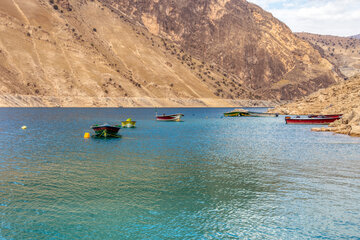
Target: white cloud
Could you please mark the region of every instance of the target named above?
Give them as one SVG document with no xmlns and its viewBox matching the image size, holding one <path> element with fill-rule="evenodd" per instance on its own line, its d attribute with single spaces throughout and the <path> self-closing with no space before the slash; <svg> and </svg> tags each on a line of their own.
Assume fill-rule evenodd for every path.
<svg viewBox="0 0 360 240">
<path fill-rule="evenodd" d="M 322 34 L 328 34 L 342 36 L 346 36 L 355 35 L 360 33 L 360 0 L 277 0 L 248 0 L 262 7 L 266 10 L 270 12 L 276 17 L 285 23 L 295 32 L 308 32 Z"/>
</svg>

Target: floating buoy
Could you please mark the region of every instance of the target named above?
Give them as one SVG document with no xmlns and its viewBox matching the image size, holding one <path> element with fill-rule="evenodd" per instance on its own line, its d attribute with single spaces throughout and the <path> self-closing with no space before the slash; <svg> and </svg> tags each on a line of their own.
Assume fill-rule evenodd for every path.
<svg viewBox="0 0 360 240">
<path fill-rule="evenodd" d="M 21 128 L 25 130 L 26 128 L 27 130 L 27 126 L 22 126 Z"/>
<path fill-rule="evenodd" d="M 86 132 L 84 135 L 84 139 L 86 139 L 90 138 L 90 133 Z"/>
</svg>

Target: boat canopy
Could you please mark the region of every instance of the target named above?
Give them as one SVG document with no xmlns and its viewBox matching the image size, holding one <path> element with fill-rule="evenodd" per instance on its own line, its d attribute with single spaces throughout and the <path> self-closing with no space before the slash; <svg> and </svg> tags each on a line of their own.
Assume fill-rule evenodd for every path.
<svg viewBox="0 0 360 240">
<path fill-rule="evenodd" d="M 235 109 L 230 112 L 238 112 L 243 113 L 247 113 L 250 111 L 243 109 Z"/>
</svg>

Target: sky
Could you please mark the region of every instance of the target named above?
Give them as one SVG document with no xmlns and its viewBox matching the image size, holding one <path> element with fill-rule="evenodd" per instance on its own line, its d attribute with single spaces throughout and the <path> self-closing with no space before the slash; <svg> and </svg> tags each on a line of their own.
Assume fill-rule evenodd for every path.
<svg viewBox="0 0 360 240">
<path fill-rule="evenodd" d="M 282 21 L 287 25 L 295 32 L 307 32 L 326 35 L 349 36 L 360 34 L 360 0 L 248 0 L 248 1 L 256 4 L 273 14 L 277 18 Z"/>
</svg>

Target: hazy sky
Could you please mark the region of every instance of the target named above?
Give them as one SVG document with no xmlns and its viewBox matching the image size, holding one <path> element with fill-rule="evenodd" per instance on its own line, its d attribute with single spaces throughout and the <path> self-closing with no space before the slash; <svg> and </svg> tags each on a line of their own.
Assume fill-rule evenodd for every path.
<svg viewBox="0 0 360 240">
<path fill-rule="evenodd" d="M 285 23 L 295 32 L 305 32 L 343 36 L 348 36 L 360 34 L 360 0 L 247 0 L 260 6 L 264 9 L 270 12 L 277 18 Z"/>
</svg>

